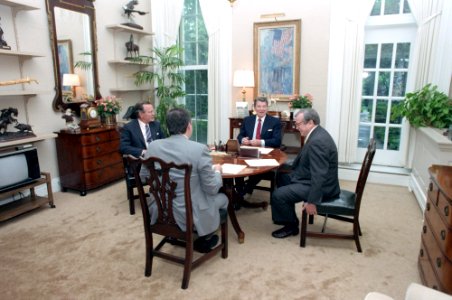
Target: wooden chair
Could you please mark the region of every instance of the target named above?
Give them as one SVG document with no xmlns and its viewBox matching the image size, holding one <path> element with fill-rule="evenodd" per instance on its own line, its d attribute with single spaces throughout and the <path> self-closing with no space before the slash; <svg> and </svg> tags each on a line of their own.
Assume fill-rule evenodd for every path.
<svg viewBox="0 0 452 300">
<path fill-rule="evenodd" d="M 128 162 L 134 171 L 143 215 L 146 247 L 146 253 L 145 276 L 151 276 L 152 270 L 152 263 L 155 256 L 180 264 L 184 266 L 182 285 L 182 289 L 188 288 L 191 271 L 205 261 L 214 256 L 221 250 L 222 258 L 227 258 L 228 254 L 227 223 L 227 214 L 226 210 L 220 210 L 221 222 L 220 226 L 221 230 L 221 243 L 215 247 L 210 252 L 203 254 L 195 259 L 193 251 L 195 234 L 194 233 L 190 179 L 192 167 L 190 164 L 185 164 L 177 165 L 173 163 L 168 163 L 156 157 L 151 157 L 145 160 L 137 159 L 129 155 Z M 183 172 L 184 176 L 184 197 L 186 213 L 186 232 L 182 231 L 176 223 L 173 213 L 173 201 L 175 197 L 175 191 L 177 184 L 169 175 L 173 172 Z M 151 224 L 151 216 L 148 205 L 143 183 L 139 175 L 138 167 L 141 163 L 149 169 L 150 175 L 146 181 L 150 188 L 149 193 L 156 203 L 158 211 L 158 216 L 155 224 Z M 162 251 L 162 247 L 167 243 L 174 244 L 177 244 L 185 247 L 185 256 L 181 257 Z M 153 233 L 164 236 L 161 241 L 155 248 L 153 242 Z"/>
<path fill-rule="evenodd" d="M 130 215 L 134 215 L 135 213 L 135 199 L 139 199 L 139 195 L 134 193 L 134 189 L 136 188 L 136 184 L 135 175 L 134 177 L 133 171 L 130 167 L 128 162 L 127 155 L 123 155 L 123 162 L 124 172 L 125 176 L 124 177 L 126 185 L 127 192 L 127 196 L 129 203 L 129 207 Z"/>
<path fill-rule="evenodd" d="M 300 238 L 300 247 L 305 247 L 306 241 L 306 237 L 334 238 L 351 239 L 355 240 L 358 253 L 362 251 L 359 239 L 359 235 L 362 235 L 359 220 L 359 215 L 361 202 L 364 189 L 376 149 L 376 143 L 374 139 L 371 139 L 365 156 L 362 165 L 356 187 L 355 192 L 345 190 L 341 190 L 340 198 L 329 201 L 323 202 L 317 205 L 317 214 L 325 217 L 323 227 L 321 232 L 317 232 L 307 231 L 307 220 L 308 216 L 305 210 L 303 210 L 302 215 Z M 325 229 L 327 217 L 347 222 L 353 223 L 353 234 L 330 233 L 326 233 Z M 310 224 L 313 224 L 313 218 L 310 218 Z"/>
</svg>

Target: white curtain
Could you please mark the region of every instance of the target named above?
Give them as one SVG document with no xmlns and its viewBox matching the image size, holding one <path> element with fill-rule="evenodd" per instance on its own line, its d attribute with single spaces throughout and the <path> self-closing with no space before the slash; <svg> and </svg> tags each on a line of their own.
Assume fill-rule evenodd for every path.
<svg viewBox="0 0 452 300">
<path fill-rule="evenodd" d="M 408 0 L 410 7 L 418 25 L 418 29 L 416 39 L 414 53 L 412 61 L 415 62 L 413 70 L 415 75 L 413 86 L 415 90 L 420 89 L 428 83 L 432 83 L 439 86 L 440 90 L 447 92 L 449 88 L 452 70 L 452 63 L 451 54 L 452 48 L 451 44 L 452 24 L 452 8 L 451 1 L 437 0 Z"/>
<path fill-rule="evenodd" d="M 226 140 L 229 135 L 228 131 L 229 129 L 228 116 L 230 116 L 231 86 L 231 64 L 232 26 L 231 22 L 232 16 L 232 11 L 229 2 L 224 0 L 199 0 L 201 9 L 209 38 L 208 63 L 208 128 L 207 143 L 212 145 L 214 141 L 222 140 Z"/>
<path fill-rule="evenodd" d="M 350 163 L 354 162 L 356 154 L 356 144 L 358 132 L 359 120 L 360 97 L 361 93 L 364 50 L 364 28 L 366 19 L 369 15 L 375 0 L 345 0 L 341 1 L 332 1 L 331 5 L 330 46 L 330 53 L 327 108 L 326 128 L 330 133 L 338 145 L 339 159 L 340 162 Z"/>
<path fill-rule="evenodd" d="M 152 28 L 154 35 L 154 40 L 153 47 L 161 48 L 170 46 L 175 44 L 177 40 L 179 30 L 179 26 L 183 9 L 184 0 L 151 0 L 151 6 Z"/>
</svg>

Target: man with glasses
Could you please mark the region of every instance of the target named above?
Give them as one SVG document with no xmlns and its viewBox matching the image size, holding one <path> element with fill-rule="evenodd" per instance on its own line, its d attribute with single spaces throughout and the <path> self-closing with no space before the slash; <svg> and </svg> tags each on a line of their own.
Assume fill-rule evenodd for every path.
<svg viewBox="0 0 452 300">
<path fill-rule="evenodd" d="M 299 221 L 296 215 L 295 208 L 295 204 L 302 201 L 304 202 L 303 207 L 309 215 L 313 215 L 317 213 L 316 204 L 328 199 L 338 198 L 340 193 L 338 174 L 338 154 L 336 144 L 330 135 L 324 128 L 320 126 L 320 119 L 318 113 L 313 109 L 305 109 L 298 112 L 295 116 L 295 122 L 297 129 L 305 139 L 305 144 L 293 162 L 291 168 L 291 172 L 278 172 L 277 177 L 277 188 L 273 194 L 271 200 L 272 218 L 274 223 L 283 227 L 273 232 L 272 236 L 276 238 L 283 238 L 299 234 Z"/>
</svg>

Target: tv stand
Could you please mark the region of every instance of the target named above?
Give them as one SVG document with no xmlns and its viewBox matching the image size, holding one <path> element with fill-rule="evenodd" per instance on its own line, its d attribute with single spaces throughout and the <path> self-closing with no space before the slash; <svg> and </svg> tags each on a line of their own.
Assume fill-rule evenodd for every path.
<svg viewBox="0 0 452 300">
<path fill-rule="evenodd" d="M 24 213 L 42 206 L 48 203 L 51 208 L 55 208 L 53 200 L 53 194 L 51 184 L 51 178 L 50 173 L 45 172 L 41 172 L 41 178 L 33 182 L 5 192 L 0 193 L 0 197 L 6 197 L 11 196 L 23 190 L 29 189 L 31 194 L 19 200 L 8 203 L 4 205 L 0 206 L 0 221 L 4 221 L 9 219 L 20 214 Z M 35 194 L 35 187 L 46 183 L 47 187 L 47 197 L 39 196 Z"/>
</svg>

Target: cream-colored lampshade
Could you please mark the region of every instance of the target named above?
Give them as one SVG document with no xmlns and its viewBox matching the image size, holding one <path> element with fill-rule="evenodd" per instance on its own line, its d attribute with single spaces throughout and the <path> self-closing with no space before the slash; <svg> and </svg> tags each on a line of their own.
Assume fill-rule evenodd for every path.
<svg viewBox="0 0 452 300">
<path fill-rule="evenodd" d="M 234 72 L 233 85 L 233 86 L 238 87 L 242 87 L 243 101 L 246 101 L 246 95 L 245 97 L 246 92 L 245 88 L 248 87 L 254 87 L 254 72 L 250 70 L 237 70 Z"/>
<path fill-rule="evenodd" d="M 63 74 L 63 81 L 62 85 L 64 86 L 68 86 L 72 87 L 76 86 L 80 86 L 80 79 L 78 75 L 76 74 Z"/>
</svg>

